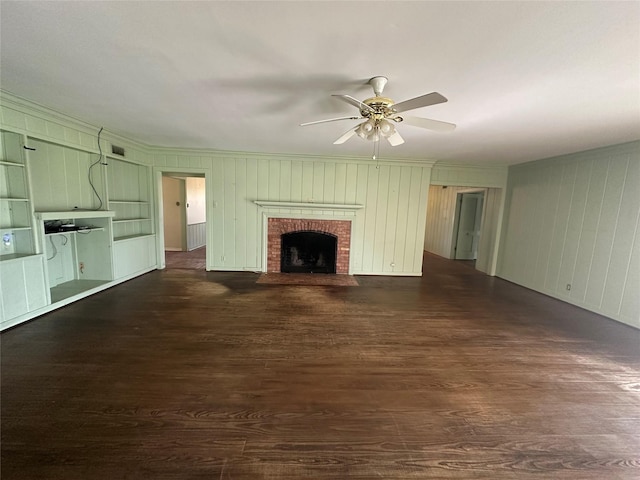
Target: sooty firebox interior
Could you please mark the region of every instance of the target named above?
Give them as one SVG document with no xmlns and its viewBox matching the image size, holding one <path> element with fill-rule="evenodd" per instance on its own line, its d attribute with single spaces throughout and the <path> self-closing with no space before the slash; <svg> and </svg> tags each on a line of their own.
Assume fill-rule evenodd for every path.
<svg viewBox="0 0 640 480">
<path fill-rule="evenodd" d="M 336 266 L 337 237 L 333 235 L 319 232 L 307 231 L 286 233 L 281 236 L 281 272 L 286 273 L 315 273 L 336 274 Z"/>
</svg>

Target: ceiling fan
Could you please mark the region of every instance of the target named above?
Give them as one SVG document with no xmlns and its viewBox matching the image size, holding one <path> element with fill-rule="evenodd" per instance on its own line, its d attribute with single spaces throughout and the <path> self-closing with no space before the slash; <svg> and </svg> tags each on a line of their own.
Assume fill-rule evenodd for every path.
<svg viewBox="0 0 640 480">
<path fill-rule="evenodd" d="M 356 116 L 341 117 L 303 123 L 300 126 L 306 126 L 335 121 L 367 119 L 353 128 L 352 128 L 336 140 L 333 144 L 342 144 L 355 135 L 367 140 L 378 142 L 382 136 L 394 147 L 405 142 L 397 131 L 394 124 L 402 122 L 414 126 L 440 132 L 452 131 L 456 128 L 455 124 L 425 118 L 400 115 L 400 113 L 419 108 L 446 102 L 447 98 L 436 92 L 427 94 L 397 103 L 381 95 L 388 80 L 385 76 L 377 76 L 369 79 L 368 84 L 372 86 L 375 96 L 371 98 L 361 101 L 349 95 L 343 94 L 333 96 L 358 108 L 360 115 Z"/>
</svg>

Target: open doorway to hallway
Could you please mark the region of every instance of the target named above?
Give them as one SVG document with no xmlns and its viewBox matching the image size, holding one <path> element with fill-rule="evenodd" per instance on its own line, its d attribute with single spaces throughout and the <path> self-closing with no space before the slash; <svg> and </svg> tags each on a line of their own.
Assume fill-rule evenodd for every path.
<svg viewBox="0 0 640 480">
<path fill-rule="evenodd" d="M 450 259 L 454 259 L 467 263 L 474 268 L 490 275 L 495 275 L 497 267 L 497 255 L 503 206 L 503 193 L 501 188 L 440 185 L 431 185 L 429 189 L 425 230 L 425 251 Z"/>
<path fill-rule="evenodd" d="M 206 192 L 204 175 L 164 172 L 162 176 L 162 200 L 163 224 L 165 268 L 178 268 L 206 270 Z"/>
</svg>

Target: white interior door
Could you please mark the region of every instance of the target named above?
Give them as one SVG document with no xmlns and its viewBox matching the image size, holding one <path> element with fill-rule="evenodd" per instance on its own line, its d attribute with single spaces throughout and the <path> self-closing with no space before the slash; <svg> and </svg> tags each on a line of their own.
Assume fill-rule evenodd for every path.
<svg viewBox="0 0 640 480">
<path fill-rule="evenodd" d="M 455 251 L 455 259 L 466 260 L 472 260 L 476 259 L 481 225 L 483 201 L 483 194 L 477 193 L 463 193 L 458 195 L 458 207 L 457 211 L 458 217 L 458 226 Z"/>
</svg>

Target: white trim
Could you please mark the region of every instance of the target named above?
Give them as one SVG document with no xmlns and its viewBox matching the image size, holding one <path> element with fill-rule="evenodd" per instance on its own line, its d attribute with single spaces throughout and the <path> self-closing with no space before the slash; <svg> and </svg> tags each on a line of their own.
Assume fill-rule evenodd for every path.
<svg viewBox="0 0 640 480">
<path fill-rule="evenodd" d="M 153 266 L 115 280 L 109 281 L 103 284 L 50 304 L 26 313 L 17 317 L 12 318 L 0 324 L 0 331 L 2 331 L 40 316 L 95 294 L 137 277 L 157 269 Z"/>
<path fill-rule="evenodd" d="M 67 219 L 101 218 L 108 217 L 115 217 L 115 211 L 95 210 L 79 210 L 65 211 L 39 211 L 35 212 L 36 218 L 42 221 L 50 220 Z"/>
<path fill-rule="evenodd" d="M 297 202 L 264 201 L 260 200 L 254 200 L 254 203 L 262 207 L 286 208 L 301 209 L 330 210 L 358 210 L 364 208 L 364 205 L 356 204 L 331 204 L 319 203 Z"/>
<path fill-rule="evenodd" d="M 194 167 L 180 167 L 154 166 L 152 167 L 153 189 L 153 194 L 155 202 L 156 255 L 157 257 L 157 267 L 161 270 L 166 267 L 165 260 L 163 197 L 162 194 L 162 178 L 164 173 L 175 173 L 186 174 L 186 176 L 192 176 L 189 174 L 196 174 L 205 178 L 205 196 L 206 200 L 205 211 L 206 235 L 206 252 L 205 271 L 213 271 L 213 235 L 212 230 L 213 220 L 213 203 L 209 204 L 209 200 L 213 199 L 212 174 L 210 168 Z"/>
</svg>

